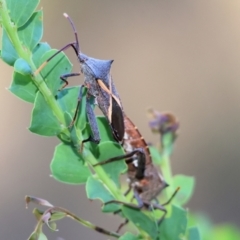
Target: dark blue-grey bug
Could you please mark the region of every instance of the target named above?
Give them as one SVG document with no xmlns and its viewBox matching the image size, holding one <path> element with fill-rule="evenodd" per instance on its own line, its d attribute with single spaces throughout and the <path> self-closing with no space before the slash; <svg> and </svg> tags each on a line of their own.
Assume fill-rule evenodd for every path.
<svg viewBox="0 0 240 240">
<path fill-rule="evenodd" d="M 70 43 L 65 46 L 59 50 L 42 64 L 35 73 L 35 75 L 42 70 L 45 65 L 58 54 L 72 46 L 79 60 L 81 67 L 81 72 L 84 76 L 84 83 L 81 87 L 79 92 L 78 101 L 75 113 L 72 122 L 70 126 L 75 122 L 77 115 L 79 107 L 80 102 L 82 97 L 82 90 L 83 86 L 87 87 L 87 99 L 94 97 L 96 101 L 98 106 L 104 115 L 107 119 L 112 130 L 113 135 L 116 141 L 121 143 L 123 139 L 124 133 L 124 123 L 123 110 L 120 98 L 118 94 L 115 86 L 112 80 L 110 71 L 113 60 L 102 60 L 89 57 L 81 52 L 77 33 L 73 23 L 69 16 L 65 13 L 64 15 L 70 22 L 74 32 L 75 36 L 75 42 Z M 92 136 L 82 142 L 90 141 L 94 142 L 98 144 L 100 141 L 100 136 L 95 116 L 92 107 L 91 109 L 90 101 L 87 100 L 86 108 L 87 116 L 91 128 Z M 80 73 L 71 73 L 60 76 L 61 80 L 65 82 L 65 83 L 61 89 L 62 89 L 68 85 L 67 77 L 80 76 Z"/>
</svg>

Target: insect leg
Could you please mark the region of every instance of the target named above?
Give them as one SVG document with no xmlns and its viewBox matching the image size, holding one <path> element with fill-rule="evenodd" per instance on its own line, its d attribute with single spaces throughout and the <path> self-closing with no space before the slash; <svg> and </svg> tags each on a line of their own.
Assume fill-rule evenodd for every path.
<svg viewBox="0 0 240 240">
<path fill-rule="evenodd" d="M 167 213 L 167 211 L 165 207 L 164 206 L 168 205 L 172 200 L 180 189 L 180 187 L 178 187 L 174 192 L 168 201 L 163 204 L 154 203 L 146 202 L 143 203 L 147 206 L 151 206 L 153 209 L 157 209 L 163 211 L 164 213 L 158 221 L 158 224 L 159 226 L 164 219 Z"/>
<path fill-rule="evenodd" d="M 127 219 L 125 219 L 125 221 L 119 225 L 118 229 L 116 231 L 118 234 L 122 228 L 123 227 L 130 221 Z"/>
<path fill-rule="evenodd" d="M 58 90 L 60 91 L 65 88 L 68 84 L 67 78 L 71 77 L 78 76 L 81 74 L 79 73 L 68 73 L 70 74 L 65 74 L 60 76 L 60 78 L 64 83 L 64 85 Z"/>
<path fill-rule="evenodd" d="M 72 127 L 74 123 L 76 120 L 80 104 L 80 103 L 82 99 L 82 89 L 84 86 L 85 85 L 81 85 L 79 91 L 77 103 L 76 109 L 72 120 L 69 126 L 70 127 Z"/>
<path fill-rule="evenodd" d="M 140 149 L 137 149 L 129 153 L 127 153 L 123 155 L 118 156 L 105 160 L 93 165 L 93 166 L 102 165 L 116 161 L 123 160 L 125 158 L 127 159 L 126 162 L 129 163 L 133 161 L 132 159 L 128 159 L 131 157 L 136 154 L 143 153 L 142 149 L 138 148 Z"/>
<path fill-rule="evenodd" d="M 103 203 L 106 205 L 112 203 L 122 204 L 123 205 L 131 208 L 138 209 L 142 208 L 142 206 L 139 206 L 134 204 L 121 201 L 113 199 L 114 200 L 111 200 L 107 202 Z"/>
<path fill-rule="evenodd" d="M 70 43 L 66 45 L 59 50 L 55 53 L 49 58 L 44 62 L 41 65 L 34 73 L 34 77 L 35 76 L 47 65 L 47 63 L 51 60 L 57 55 L 70 47 L 72 47 L 74 50 L 77 56 L 78 54 L 78 50 L 76 46 L 76 44 L 77 43 L 73 42 L 71 43 Z"/>
<path fill-rule="evenodd" d="M 90 125 L 90 126 L 92 133 L 93 136 L 90 135 L 88 138 L 82 141 L 82 145 L 85 142 L 91 141 L 97 144 L 100 142 L 100 134 L 98 129 L 97 122 L 94 112 L 89 101 L 87 99 L 86 104 L 87 117 Z"/>
<path fill-rule="evenodd" d="M 168 201 L 161 205 L 164 206 L 165 206 L 169 204 L 175 196 L 180 189 L 180 187 L 178 187 L 171 196 Z"/>
</svg>

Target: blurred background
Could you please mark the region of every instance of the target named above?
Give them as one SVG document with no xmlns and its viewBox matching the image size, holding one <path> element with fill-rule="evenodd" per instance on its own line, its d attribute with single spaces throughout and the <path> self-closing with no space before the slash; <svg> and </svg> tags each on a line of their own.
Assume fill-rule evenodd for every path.
<svg viewBox="0 0 240 240">
<path fill-rule="evenodd" d="M 44 9 L 44 32 L 43 41 L 47 41 L 53 48 L 59 48 L 75 39 L 68 21 L 62 16 L 63 12 L 67 12 L 74 21 L 79 34 L 82 51 L 92 57 L 103 59 L 115 59 L 112 72 L 116 86 L 122 99 L 124 108 L 148 141 L 156 142 L 157 137 L 152 135 L 147 124 L 146 109 L 150 106 L 161 111 L 172 111 L 180 121 L 180 130 L 172 160 L 174 174 L 184 174 L 196 177 L 196 187 L 194 195 L 187 206 L 193 212 L 206 212 L 215 223 L 230 222 L 240 226 L 240 215 L 238 211 L 240 196 L 239 174 L 240 164 L 240 67 L 240 2 L 236 0 L 204 0 L 200 1 L 182 0 L 165 1 L 153 0 L 149 1 L 141 0 L 123 1 L 101 0 L 67 0 L 42 0 L 39 7 Z M 32 105 L 19 100 L 6 89 L 11 83 L 12 70 L 10 67 L 0 61 L 0 109 L 1 113 L 0 136 L 0 230 L 1 240 L 26 239 L 33 229 L 36 222 L 30 210 L 25 210 L 24 195 L 29 194 L 44 198 L 56 205 L 64 207 L 76 213 L 81 217 L 108 229 L 115 230 L 121 220 L 116 216 L 101 214 L 99 201 L 90 202 L 86 197 L 84 186 L 74 186 L 62 184 L 49 177 L 50 173 L 49 165 L 55 146 L 59 141 L 55 138 L 45 138 L 32 134 L 27 130 L 30 120 Z M 60 231 L 55 233 L 46 230 L 46 234 L 52 239 L 103 239 L 107 238 L 69 220 L 64 220 L 58 224 Z M 75 65 L 73 70 L 78 71 L 78 62 L 70 49 L 67 53 Z M 83 79 L 75 78 L 71 83 L 76 85 L 81 83 Z"/>
</svg>

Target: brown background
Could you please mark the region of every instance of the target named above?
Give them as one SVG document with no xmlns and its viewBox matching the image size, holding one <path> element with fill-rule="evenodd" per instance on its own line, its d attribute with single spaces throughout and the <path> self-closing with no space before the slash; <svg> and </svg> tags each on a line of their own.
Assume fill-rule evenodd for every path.
<svg viewBox="0 0 240 240">
<path fill-rule="evenodd" d="M 172 163 L 174 173 L 181 173 L 195 176 L 197 182 L 195 194 L 187 206 L 193 211 L 207 212 L 216 223 L 228 221 L 240 225 L 240 217 L 238 213 L 240 193 L 239 181 L 240 135 L 240 68 L 240 2 L 236 0 L 228 1 L 224 0 L 180 1 L 138 0 L 124 1 L 102 0 L 69 1 L 57 0 L 43 0 L 40 5 L 44 10 L 44 40 L 50 43 L 52 47 L 59 48 L 73 40 L 73 34 L 68 23 L 61 14 L 66 11 L 73 19 L 77 27 L 83 52 L 94 57 L 104 59 L 115 59 L 113 67 L 113 76 L 124 105 L 125 110 L 149 141 L 155 141 L 156 137 L 151 134 L 147 126 L 146 108 L 152 106 L 159 110 L 170 110 L 177 115 L 181 123 L 180 135 L 175 150 Z M 12 69 L 0 62 L 0 106 L 1 110 L 0 139 L 0 193 L 0 240 L 25 239 L 33 229 L 35 222 L 30 210 L 25 210 L 24 195 L 31 194 L 45 198 L 54 203 L 70 209 L 82 217 L 102 226 L 114 230 L 120 220 L 115 216 L 101 214 L 99 201 L 90 202 L 86 199 L 84 187 L 64 185 L 50 178 L 49 165 L 57 139 L 40 137 L 32 134 L 28 131 L 32 106 L 18 99 L 4 88 L 10 85 Z M 107 238 L 65 219 L 59 226 L 60 231 L 53 234 L 46 230 L 51 239 L 55 239 L 59 236 L 67 240 L 78 239 L 105 239 Z M 76 60 L 72 51 L 68 51 L 70 58 Z M 78 84 L 83 80 L 75 79 L 72 84 Z M 78 70 L 77 61 L 72 61 L 76 64 L 75 69 Z"/>
</svg>

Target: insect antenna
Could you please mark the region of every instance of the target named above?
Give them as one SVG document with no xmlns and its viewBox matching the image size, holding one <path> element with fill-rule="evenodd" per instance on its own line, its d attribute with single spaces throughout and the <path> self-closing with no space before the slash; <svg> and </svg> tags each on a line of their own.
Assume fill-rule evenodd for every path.
<svg viewBox="0 0 240 240">
<path fill-rule="evenodd" d="M 76 42 L 75 43 L 75 50 L 77 50 L 77 53 L 80 53 L 80 47 L 79 43 L 78 36 L 76 29 L 72 20 L 67 13 L 62 14 L 64 15 L 64 17 L 68 19 L 71 25 L 74 32 Z"/>
</svg>

